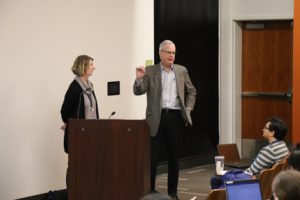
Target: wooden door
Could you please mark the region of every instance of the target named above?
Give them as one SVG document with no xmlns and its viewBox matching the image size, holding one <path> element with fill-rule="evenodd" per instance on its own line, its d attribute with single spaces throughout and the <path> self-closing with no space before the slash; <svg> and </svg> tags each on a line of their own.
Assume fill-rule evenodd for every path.
<svg viewBox="0 0 300 200">
<path fill-rule="evenodd" d="M 247 22 L 243 23 L 242 40 L 242 139 L 262 139 L 262 132 L 266 119 L 272 116 L 277 116 L 281 118 L 287 123 L 289 130 L 292 130 L 292 99 L 290 98 L 292 86 L 292 69 L 293 61 L 292 57 L 293 47 L 293 34 L 291 21 L 265 21 L 261 22 L 249 23 Z M 289 133 L 286 139 L 290 140 L 291 137 Z"/>
</svg>

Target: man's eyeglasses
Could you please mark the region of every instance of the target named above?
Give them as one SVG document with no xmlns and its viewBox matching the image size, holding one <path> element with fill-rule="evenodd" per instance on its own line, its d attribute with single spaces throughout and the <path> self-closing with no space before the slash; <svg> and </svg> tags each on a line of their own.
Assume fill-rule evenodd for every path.
<svg viewBox="0 0 300 200">
<path fill-rule="evenodd" d="M 170 51 L 160 50 L 163 52 L 167 53 L 169 55 L 176 55 L 177 52 L 175 51 Z"/>
</svg>

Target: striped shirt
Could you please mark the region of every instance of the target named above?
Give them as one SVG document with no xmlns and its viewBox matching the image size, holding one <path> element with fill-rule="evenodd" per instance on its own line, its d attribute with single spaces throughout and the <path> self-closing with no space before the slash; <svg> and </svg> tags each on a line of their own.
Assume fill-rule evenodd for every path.
<svg viewBox="0 0 300 200">
<path fill-rule="evenodd" d="M 256 174 L 265 169 L 272 167 L 272 165 L 279 161 L 288 155 L 289 151 L 284 141 L 276 141 L 272 143 L 261 149 L 259 153 L 254 161 L 250 167 L 246 169 L 246 172 L 253 174 Z"/>
</svg>

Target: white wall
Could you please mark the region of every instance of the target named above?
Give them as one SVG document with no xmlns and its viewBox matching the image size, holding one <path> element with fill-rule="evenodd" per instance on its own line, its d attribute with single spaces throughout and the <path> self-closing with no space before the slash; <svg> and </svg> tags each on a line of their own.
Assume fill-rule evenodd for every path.
<svg viewBox="0 0 300 200">
<path fill-rule="evenodd" d="M 66 89 L 74 77 L 70 68 L 76 56 L 80 54 L 87 54 L 93 57 L 96 68 L 93 78 L 91 77 L 100 106 L 100 112 L 101 118 L 107 118 L 113 110 L 117 112 L 113 118 L 126 119 L 144 119 L 145 107 L 145 96 L 135 97 L 132 93 L 132 87 L 135 74 L 135 67 L 144 64 L 146 59 L 153 59 L 153 2 L 146 0 L 77 0 L 73 1 L 51 0 L 40 1 L 36 0 L 0 0 L 0 47 L 1 99 L 0 106 L 1 116 L 0 123 L 1 127 L 0 136 L 0 199 L 14 199 L 42 193 L 52 190 L 65 188 L 65 172 L 67 165 L 67 157 L 63 150 L 63 132 L 58 128 L 61 126 L 60 109 Z M 119 81 L 121 85 L 121 95 L 107 97 L 107 81 Z"/>
<path fill-rule="evenodd" d="M 117 113 L 113 118 L 130 119 L 139 119 L 144 118 L 145 104 L 145 96 L 137 97 L 132 95 L 132 88 L 135 66 L 141 65 L 148 59 L 153 59 L 153 1 L 143 0 L 77 0 L 73 1 L 49 0 L 40 1 L 36 0 L 0 0 L 0 65 L 1 81 L 0 88 L 2 92 L 0 106 L 1 117 L 0 146 L 0 199 L 13 199 L 41 193 L 65 187 L 65 173 L 67 158 L 63 151 L 62 143 L 63 135 L 59 128 L 61 124 L 60 109 L 64 94 L 73 77 L 70 68 L 76 56 L 80 54 L 88 54 L 95 59 L 96 71 L 91 79 L 94 84 L 97 97 L 99 100 L 101 117 L 106 119 L 113 110 Z M 240 119 L 239 98 L 239 71 L 238 64 L 239 60 L 233 51 L 240 46 L 235 40 L 239 30 L 235 20 L 258 19 L 293 19 L 293 0 L 220 0 L 220 106 L 220 123 L 221 143 L 230 142 L 235 140 L 241 132 L 238 123 Z M 121 81 L 121 96 L 106 96 L 107 81 Z"/>
<path fill-rule="evenodd" d="M 287 19 L 293 19 L 293 8 L 294 0 L 219 0 L 219 5 L 220 21 L 219 19 L 220 55 L 219 63 L 220 91 L 220 142 L 223 143 L 237 142 L 240 147 L 241 139 L 241 33 L 240 22 L 246 20 L 264 20 Z"/>
</svg>

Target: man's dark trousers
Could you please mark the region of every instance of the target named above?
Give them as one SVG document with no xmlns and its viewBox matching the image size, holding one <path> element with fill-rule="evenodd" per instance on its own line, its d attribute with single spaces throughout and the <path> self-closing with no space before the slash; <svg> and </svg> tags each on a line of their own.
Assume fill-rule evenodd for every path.
<svg viewBox="0 0 300 200">
<path fill-rule="evenodd" d="M 181 114 L 181 110 L 162 109 L 161 118 L 159 128 L 156 136 L 151 138 L 151 190 L 155 192 L 156 169 L 158 160 L 161 154 L 163 149 L 166 148 L 167 152 L 168 160 L 168 194 L 171 195 L 177 194 L 178 179 L 179 173 L 179 140 L 180 133 L 182 132 L 184 123 L 183 124 L 183 119 Z"/>
</svg>

